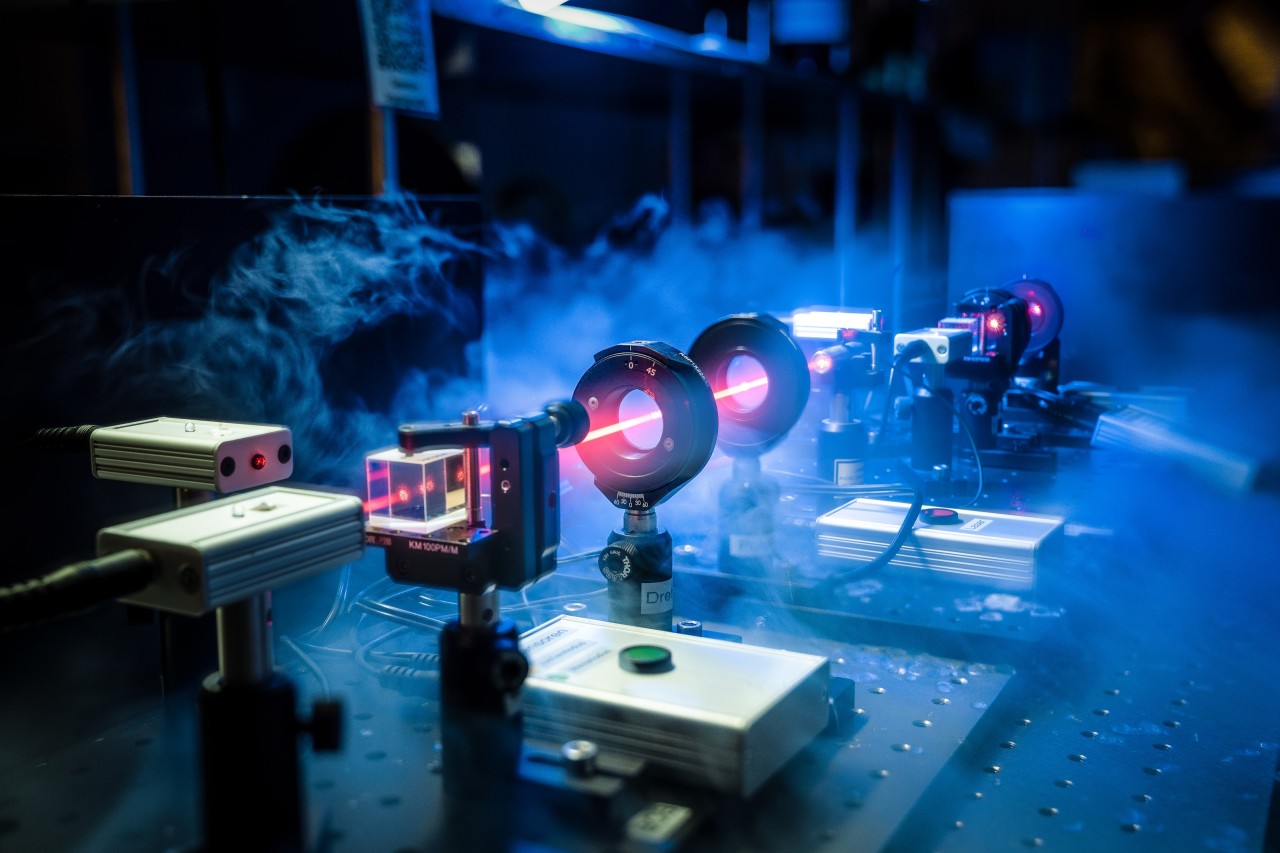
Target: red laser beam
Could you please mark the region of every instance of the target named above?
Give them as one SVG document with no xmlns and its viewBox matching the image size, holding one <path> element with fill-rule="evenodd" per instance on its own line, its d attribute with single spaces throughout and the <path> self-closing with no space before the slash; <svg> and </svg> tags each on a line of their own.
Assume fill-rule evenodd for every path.
<svg viewBox="0 0 1280 853">
<path fill-rule="evenodd" d="M 374 499 L 364 501 L 364 509 L 365 513 L 375 513 L 388 508 L 392 502 L 392 497 L 388 495 Z"/>
<path fill-rule="evenodd" d="M 755 379 L 744 381 L 720 391 L 714 393 L 714 399 L 719 400 L 727 396 L 736 395 L 752 389 L 758 388 L 767 385 L 769 380 L 767 375 Z"/>
<path fill-rule="evenodd" d="M 579 444 L 584 443 L 661 419 L 663 413 L 659 410 L 650 412 L 609 425 L 589 431 Z M 768 385 L 768 376 L 761 377 L 736 384 L 713 394 L 716 400 Z"/>
<path fill-rule="evenodd" d="M 389 510 L 395 505 L 407 503 L 412 495 L 403 487 L 392 491 L 380 497 L 367 499 L 362 503 L 365 514 L 373 514 Z M 490 472 L 490 464 L 482 463 L 479 468 L 479 475 L 484 476 Z M 383 480 L 390 480 L 389 472 L 384 470 L 373 474 L 377 478 Z M 426 486 L 425 491 L 434 491 L 434 481 L 429 479 Z M 463 479 L 463 469 L 459 468 L 456 476 L 461 486 Z"/>
<path fill-rule="evenodd" d="M 579 444 L 587 442 L 650 422 L 661 419 L 662 415 L 660 409 L 613 424 L 589 431 Z"/>
</svg>

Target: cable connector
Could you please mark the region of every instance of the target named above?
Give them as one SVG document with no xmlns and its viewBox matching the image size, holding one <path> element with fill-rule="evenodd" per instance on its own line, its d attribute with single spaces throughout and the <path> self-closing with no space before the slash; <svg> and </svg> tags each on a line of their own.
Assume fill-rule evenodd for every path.
<svg viewBox="0 0 1280 853">
<path fill-rule="evenodd" d="M 89 424 L 84 425 L 44 428 L 37 430 L 31 440 L 37 450 L 57 452 L 88 452 L 90 445 L 90 436 L 100 426 Z"/>
<path fill-rule="evenodd" d="M 65 566 L 38 578 L 25 581 L 0 589 L 0 631 L 8 631 L 27 627 L 53 618 L 85 611 L 111 600 L 138 592 L 151 583 L 159 566 L 150 551 L 138 548 L 119 551 L 94 559 Z"/>
</svg>

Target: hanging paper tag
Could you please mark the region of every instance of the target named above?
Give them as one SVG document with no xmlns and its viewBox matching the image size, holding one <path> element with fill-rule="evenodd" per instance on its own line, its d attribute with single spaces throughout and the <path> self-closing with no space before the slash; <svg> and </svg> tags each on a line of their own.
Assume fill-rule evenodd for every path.
<svg viewBox="0 0 1280 853">
<path fill-rule="evenodd" d="M 374 105 L 435 118 L 439 116 L 439 99 L 431 24 L 430 0 L 360 0 L 371 94 Z"/>
</svg>

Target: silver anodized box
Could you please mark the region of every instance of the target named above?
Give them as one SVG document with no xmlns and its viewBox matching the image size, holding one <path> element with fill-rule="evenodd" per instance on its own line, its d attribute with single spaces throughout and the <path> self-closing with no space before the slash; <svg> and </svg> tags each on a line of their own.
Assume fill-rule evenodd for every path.
<svg viewBox="0 0 1280 853">
<path fill-rule="evenodd" d="M 523 694 L 525 734 L 551 743 L 585 738 L 606 749 L 642 760 L 667 777 L 748 797 L 828 725 L 829 660 L 821 656 L 563 615 L 527 632 L 520 643 L 532 666 Z M 622 667 L 619 656 L 624 647 L 659 646 L 671 652 L 671 668 L 660 672 L 634 672 Z"/>
<path fill-rule="evenodd" d="M 925 511 L 915 522 L 909 536 L 884 570 L 897 573 L 910 572 L 922 577 L 960 581 L 1011 590 L 1029 590 L 1035 587 L 1037 572 L 1045 560 L 1050 559 L 1063 535 L 1064 519 L 1059 516 L 1002 512 L 957 508 L 954 523 L 927 523 Z M 866 563 L 881 555 L 897 534 L 909 508 L 907 503 L 859 497 L 819 517 L 815 522 L 819 558 Z M 921 510 L 945 509 L 925 506 Z"/>
<path fill-rule="evenodd" d="M 96 535 L 98 556 L 129 549 L 144 549 L 155 559 L 157 576 L 147 588 L 120 601 L 162 611 L 196 616 L 362 558 L 364 547 L 364 513 L 361 499 L 344 493 L 271 486 L 182 508 L 156 516 L 105 528 Z"/>
</svg>

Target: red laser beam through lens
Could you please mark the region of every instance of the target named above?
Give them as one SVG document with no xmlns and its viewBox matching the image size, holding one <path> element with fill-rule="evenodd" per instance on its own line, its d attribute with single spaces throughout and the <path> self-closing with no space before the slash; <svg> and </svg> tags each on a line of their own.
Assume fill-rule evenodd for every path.
<svg viewBox="0 0 1280 853">
<path fill-rule="evenodd" d="M 768 384 L 768 376 L 761 376 L 761 377 L 736 384 L 718 392 L 714 392 L 714 399 L 719 400 L 727 396 L 736 395 L 752 389 L 762 387 Z"/>
<path fill-rule="evenodd" d="M 611 425 L 602 427 L 589 431 L 579 444 L 591 441 L 662 419 L 662 411 L 652 411 Z M 739 383 L 714 393 L 713 397 L 717 400 L 768 385 L 768 376 L 763 376 L 758 378 Z"/>
<path fill-rule="evenodd" d="M 651 412 L 590 431 L 583 439 L 580 444 L 633 428 L 640 425 L 662 419 L 662 414 L 659 409 Z"/>
</svg>

